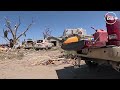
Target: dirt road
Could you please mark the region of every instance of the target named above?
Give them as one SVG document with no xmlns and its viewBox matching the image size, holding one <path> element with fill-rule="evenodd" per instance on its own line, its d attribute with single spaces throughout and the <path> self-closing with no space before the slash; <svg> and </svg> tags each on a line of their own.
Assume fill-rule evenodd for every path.
<svg viewBox="0 0 120 90">
<path fill-rule="evenodd" d="M 90 69 L 86 66 L 84 62 L 81 64 L 83 64 L 80 68 L 76 69 L 75 69 L 71 63 L 61 63 L 55 62 L 58 64 L 41 65 L 40 62 L 43 61 L 47 60 L 51 58 L 54 58 L 60 55 L 61 55 L 60 51 L 57 50 L 53 51 L 25 51 L 24 56 L 22 59 L 15 59 L 17 58 L 12 59 L 0 60 L 0 79 L 120 79 L 120 73 L 119 73 L 114 70 L 109 66 L 103 66 L 105 65 L 99 66 L 95 69 Z M 61 62 L 60 60 L 59 62 Z"/>
</svg>

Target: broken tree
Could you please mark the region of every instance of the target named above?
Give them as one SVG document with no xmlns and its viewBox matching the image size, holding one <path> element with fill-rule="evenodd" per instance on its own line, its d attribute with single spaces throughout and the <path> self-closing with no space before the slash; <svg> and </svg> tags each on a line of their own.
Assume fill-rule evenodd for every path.
<svg viewBox="0 0 120 90">
<path fill-rule="evenodd" d="M 45 31 L 44 29 L 43 35 L 44 39 L 48 39 L 46 38 L 51 37 L 51 32 L 53 31 L 49 29 L 51 28 L 45 28 Z"/>
<path fill-rule="evenodd" d="M 11 49 L 18 41 L 21 36 L 26 35 L 26 33 L 30 28 L 34 22 L 33 23 L 33 18 L 32 21 L 25 30 L 18 35 L 17 33 L 19 26 L 20 28 L 21 22 L 20 18 L 19 16 L 19 20 L 18 24 L 15 25 L 13 30 L 12 26 L 11 28 L 11 24 L 9 19 L 5 17 L 6 24 L 5 25 L 7 29 L 5 31 L 3 28 L 4 38 L 4 39 L 8 40 L 8 41 L 10 44 Z M 12 37 L 11 39 L 8 37 L 9 33 L 13 36 Z"/>
</svg>

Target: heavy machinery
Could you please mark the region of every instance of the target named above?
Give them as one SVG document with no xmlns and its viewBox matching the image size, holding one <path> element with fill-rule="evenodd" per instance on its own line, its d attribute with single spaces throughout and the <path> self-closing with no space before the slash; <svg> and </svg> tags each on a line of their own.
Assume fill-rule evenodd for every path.
<svg viewBox="0 0 120 90">
<path fill-rule="evenodd" d="M 69 51 L 71 50 L 76 52 L 76 54 L 79 58 L 79 63 L 81 59 L 82 60 L 85 60 L 85 63 L 89 66 L 95 66 L 103 64 L 108 64 L 112 65 L 113 68 L 119 72 L 120 70 L 120 20 L 110 15 L 107 15 L 105 16 L 106 24 L 107 31 L 105 30 L 98 29 L 97 31 L 95 28 L 95 33 L 93 34 L 93 38 L 91 39 L 86 39 L 86 36 L 82 37 L 78 36 L 80 35 L 75 34 L 63 39 L 63 40 L 61 48 L 65 50 Z M 108 17 L 112 17 L 114 19 L 108 19 Z"/>
</svg>

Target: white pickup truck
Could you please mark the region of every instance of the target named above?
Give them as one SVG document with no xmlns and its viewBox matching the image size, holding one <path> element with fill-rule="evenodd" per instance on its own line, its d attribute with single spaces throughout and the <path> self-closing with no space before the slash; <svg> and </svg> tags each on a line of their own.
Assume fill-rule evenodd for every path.
<svg viewBox="0 0 120 90">
<path fill-rule="evenodd" d="M 34 46 L 35 50 L 45 49 L 48 50 L 46 49 L 51 49 L 53 45 L 53 43 L 51 43 L 47 40 L 38 40 L 36 41 Z"/>
</svg>

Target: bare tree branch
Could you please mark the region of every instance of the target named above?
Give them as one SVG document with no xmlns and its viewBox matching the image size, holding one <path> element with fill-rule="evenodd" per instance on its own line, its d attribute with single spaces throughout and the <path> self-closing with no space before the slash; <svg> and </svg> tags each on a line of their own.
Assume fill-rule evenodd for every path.
<svg viewBox="0 0 120 90">
<path fill-rule="evenodd" d="M 33 22 L 33 20 L 31 24 L 30 23 L 26 30 L 19 35 L 16 40 L 17 40 L 28 31 L 31 26 L 32 26 Z"/>
<path fill-rule="evenodd" d="M 10 31 L 14 38 L 14 36 L 15 36 L 11 27 L 10 22 L 8 19 L 8 18 L 5 17 L 5 20 L 7 25 L 5 25 Z"/>
<path fill-rule="evenodd" d="M 5 40 L 6 38 L 9 42 L 10 40 L 7 35 L 7 37 L 0 36 L 4 38 Z M 3 28 L 3 34 L 5 32 Z"/>
<path fill-rule="evenodd" d="M 50 36 L 51 36 L 51 34 L 52 30 L 48 30 L 50 29 L 48 27 L 46 30 L 45 28 L 45 33 L 44 33 L 47 37 Z"/>
<path fill-rule="evenodd" d="M 20 15 L 19 17 L 19 21 L 18 25 L 15 25 L 15 34 L 16 34 L 18 29 L 21 24 Z"/>
<path fill-rule="evenodd" d="M 49 28 L 48 28 L 46 29 L 45 30 L 46 35 L 49 31 Z"/>
<path fill-rule="evenodd" d="M 47 37 L 45 33 L 43 31 L 43 35 L 44 39 Z"/>
<path fill-rule="evenodd" d="M 46 34 L 49 36 L 51 36 L 51 34 L 52 30 L 50 31 L 48 31 L 50 32 Z"/>
</svg>

